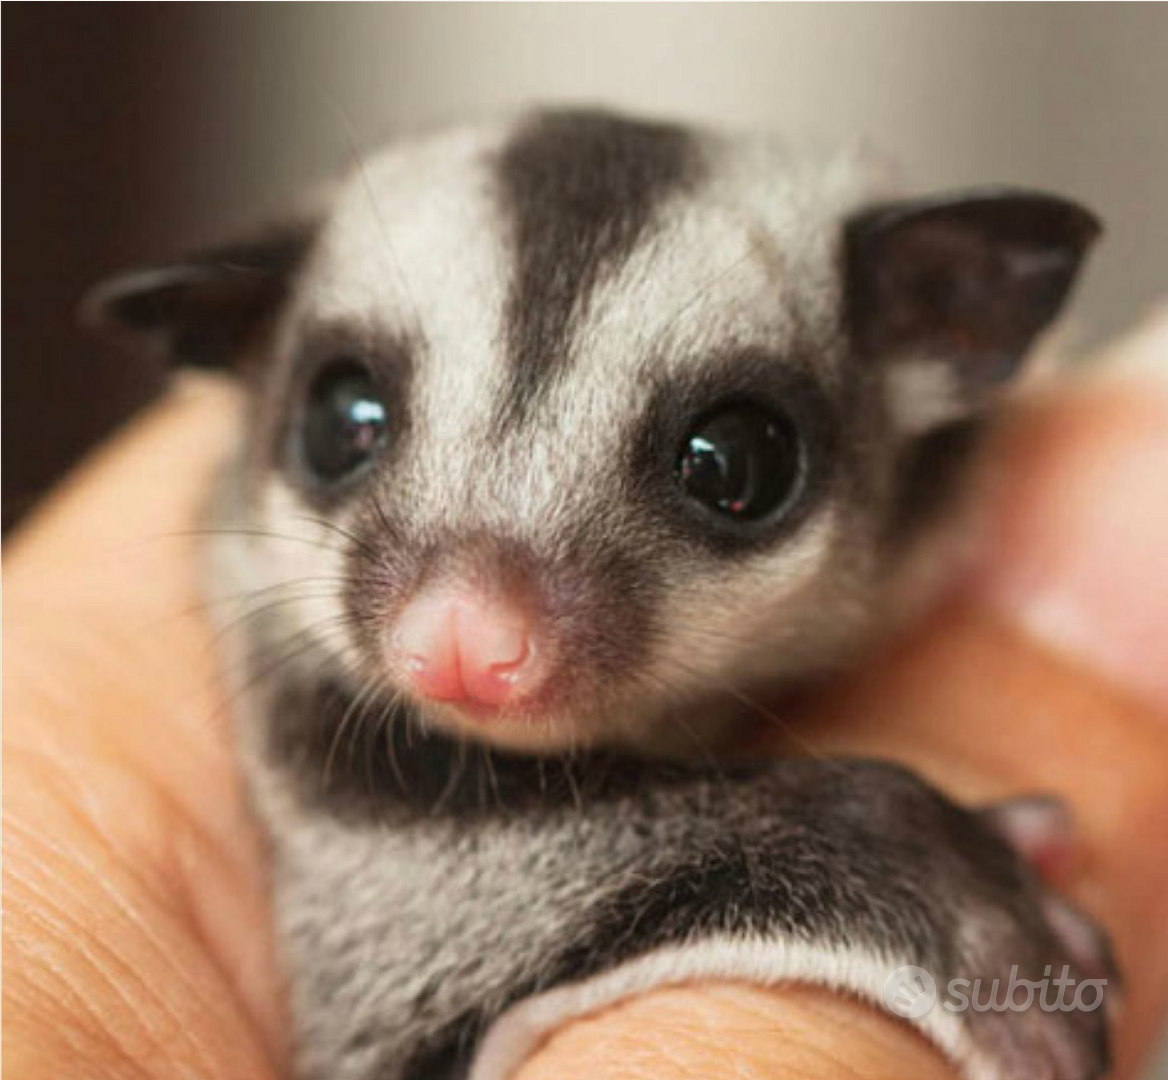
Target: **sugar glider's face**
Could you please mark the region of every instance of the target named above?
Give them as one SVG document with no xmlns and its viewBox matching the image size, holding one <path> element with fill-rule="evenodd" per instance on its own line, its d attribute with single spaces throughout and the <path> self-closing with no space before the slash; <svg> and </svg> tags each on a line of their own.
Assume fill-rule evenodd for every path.
<svg viewBox="0 0 1168 1080">
<path fill-rule="evenodd" d="M 717 701 L 824 669 L 861 638 L 920 498 L 916 490 L 934 433 L 980 411 L 1060 304 L 1096 226 L 1087 212 L 1054 197 L 998 192 L 928 202 L 888 203 L 875 175 L 853 155 L 797 155 L 765 140 L 733 138 L 595 113 L 555 112 L 417 141 L 368 160 L 309 224 L 254 247 L 129 279 L 104 293 L 105 308 L 126 324 L 165 332 L 177 352 L 218 349 L 245 357 L 255 391 L 233 533 L 220 540 L 225 592 L 267 597 L 267 641 L 295 642 L 300 658 L 370 698 L 401 694 L 432 722 L 513 746 L 595 743 L 699 738 Z"/>
</svg>

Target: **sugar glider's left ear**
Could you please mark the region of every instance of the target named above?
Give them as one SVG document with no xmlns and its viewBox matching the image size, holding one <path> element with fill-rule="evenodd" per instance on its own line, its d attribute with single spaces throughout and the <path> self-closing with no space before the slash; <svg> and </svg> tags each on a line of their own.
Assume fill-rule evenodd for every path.
<svg viewBox="0 0 1168 1080">
<path fill-rule="evenodd" d="M 320 215 L 310 212 L 263 230 L 239 242 L 201 252 L 174 263 L 128 272 L 98 285 L 83 299 L 82 320 L 95 330 L 136 347 L 161 350 L 173 364 L 201 367 L 231 367 L 247 341 L 278 307 L 318 231 Z"/>
<path fill-rule="evenodd" d="M 886 204 L 861 211 L 848 222 L 845 233 L 846 317 L 853 346 L 865 361 L 885 365 L 894 409 L 906 430 L 919 432 L 968 415 L 991 401 L 997 388 L 1014 375 L 1036 336 L 1054 319 L 1067 297 L 1085 255 L 1101 228 L 1098 219 L 1082 206 L 1060 197 L 1025 191 L 993 189 L 944 198 Z"/>
</svg>

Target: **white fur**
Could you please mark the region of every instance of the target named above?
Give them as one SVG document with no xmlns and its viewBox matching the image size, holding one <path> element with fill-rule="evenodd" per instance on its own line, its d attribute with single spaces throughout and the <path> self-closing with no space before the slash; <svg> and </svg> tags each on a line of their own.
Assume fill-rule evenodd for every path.
<svg viewBox="0 0 1168 1080">
<path fill-rule="evenodd" d="M 832 338 L 839 287 L 834 221 L 870 195 L 874 180 L 852 152 L 797 156 L 768 139 L 740 145 L 708 136 L 701 145 L 710 167 L 698 190 L 677 191 L 660 206 L 653 226 L 614 277 L 601 283 L 573 324 L 566 378 L 549 388 L 535 425 L 501 433 L 493 421 L 511 369 L 504 320 L 514 272 L 512 247 L 490 170 L 507 128 L 466 129 L 395 148 L 368 161 L 341 187 L 275 339 L 278 354 L 290 355 L 307 327 L 338 322 L 378 340 L 406 336 L 411 354 L 408 407 L 411 429 L 388 481 L 409 508 L 412 529 L 459 535 L 486 533 L 541 548 L 560 525 L 600 519 L 611 497 L 608 464 L 619 459 L 656 386 L 733 350 L 767 349 L 783 364 L 808 366 L 828 386 L 838 377 L 839 343 Z M 852 636 L 849 601 L 869 568 L 856 559 L 824 581 L 847 525 L 834 505 L 826 505 L 782 545 L 736 564 L 729 572 L 679 576 L 670 589 L 661 621 L 672 629 L 646 664 L 647 678 L 676 695 L 784 672 L 775 665 L 781 655 L 799 672 Z M 334 571 L 335 560 L 273 541 L 258 561 L 265 583 Z M 266 497 L 264 523 L 275 531 L 295 532 L 309 511 L 283 481 L 274 481 Z M 288 612 L 302 627 L 327 616 L 323 603 L 304 602 Z M 564 740 L 590 742 L 602 733 L 561 724 Z M 806 340 L 807 326 L 816 326 L 823 340 Z"/>
<path fill-rule="evenodd" d="M 942 424 L 957 419 L 968 411 L 968 395 L 963 394 L 951 366 L 940 360 L 923 358 L 913 359 L 905 358 L 889 364 L 887 387 L 888 404 L 897 428 L 909 437 L 921 434 Z"/>
<path fill-rule="evenodd" d="M 326 224 L 313 258 L 300 281 L 291 318 L 285 324 L 286 341 L 293 339 L 307 324 L 333 322 L 367 327 L 370 333 L 408 337 L 412 357 L 409 410 L 413 432 L 410 457 L 398 463 L 396 482 L 410 485 L 412 509 L 417 521 L 442 520 L 476 486 L 481 447 L 490 434 L 483 429 L 504 375 L 502 329 L 510 271 L 506 237 L 488 181 L 486 159 L 505 134 L 501 128 L 466 130 L 397 149 L 369 160 L 344 188 Z"/>
<path fill-rule="evenodd" d="M 886 977 L 910 959 L 883 957 L 867 950 L 841 948 L 829 942 L 769 938 L 731 939 L 722 937 L 656 951 L 590 979 L 558 988 L 519 1003 L 503 1014 L 486 1035 L 471 1069 L 470 1080 L 506 1080 L 547 1037 L 566 1023 L 652 989 L 704 980 L 735 980 L 763 987 L 785 983 L 806 983 L 852 994 L 869 1004 L 881 1004 Z M 923 1016 L 910 1022 L 960 1068 L 967 1080 L 998 1080 L 1004 1076 L 989 1059 L 975 1051 L 961 1020 L 938 1003 Z"/>
</svg>

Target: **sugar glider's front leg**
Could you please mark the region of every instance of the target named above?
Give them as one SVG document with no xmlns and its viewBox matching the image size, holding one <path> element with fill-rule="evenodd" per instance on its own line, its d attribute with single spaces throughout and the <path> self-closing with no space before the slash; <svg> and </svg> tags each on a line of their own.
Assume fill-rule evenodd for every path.
<svg viewBox="0 0 1168 1080">
<path fill-rule="evenodd" d="M 765 984 L 794 979 L 839 988 L 879 1002 L 890 973 L 907 964 L 931 973 L 941 994 L 931 1010 L 912 1020 L 970 1077 L 1077 1079 L 1101 1076 L 1106 1066 L 1105 1009 L 1047 1010 L 1035 999 L 1025 1011 L 944 1007 L 950 979 L 981 980 L 980 1002 L 1003 999 L 1011 976 L 1031 980 L 1109 977 L 1104 954 L 1081 923 L 1046 895 L 1000 833 L 1000 819 L 960 810 L 902 768 L 866 762 L 792 760 L 719 772 L 606 757 L 543 761 L 473 749 L 398 727 L 392 737 L 321 770 L 300 772 L 295 813 L 271 815 L 278 917 L 298 1030 L 300 1075 L 338 1080 L 503 1080 L 547 1032 L 564 1020 L 652 986 L 714 976 Z M 277 744 L 265 767 L 290 776 Z"/>
</svg>

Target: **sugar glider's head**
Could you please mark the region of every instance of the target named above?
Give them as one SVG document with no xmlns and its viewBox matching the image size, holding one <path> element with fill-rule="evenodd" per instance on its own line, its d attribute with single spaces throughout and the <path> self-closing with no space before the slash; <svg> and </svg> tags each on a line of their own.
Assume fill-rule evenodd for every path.
<svg viewBox="0 0 1168 1080">
<path fill-rule="evenodd" d="M 563 110 L 412 141 L 368 159 L 305 219 L 247 244 L 119 280 L 97 294 L 104 317 L 163 343 L 182 362 L 233 364 L 246 375 L 252 400 L 232 529 L 219 539 L 224 592 L 266 598 L 267 633 L 299 649 L 298 659 L 366 694 L 401 694 L 432 722 L 518 746 L 641 739 L 669 724 L 701 725 L 692 703 L 815 672 L 839 659 L 881 616 L 876 599 L 919 515 L 931 466 L 990 405 L 1063 301 L 1098 226 L 1090 213 L 1061 198 L 1001 189 L 898 202 L 859 156 L 792 153 L 776 142 Z"/>
</svg>

